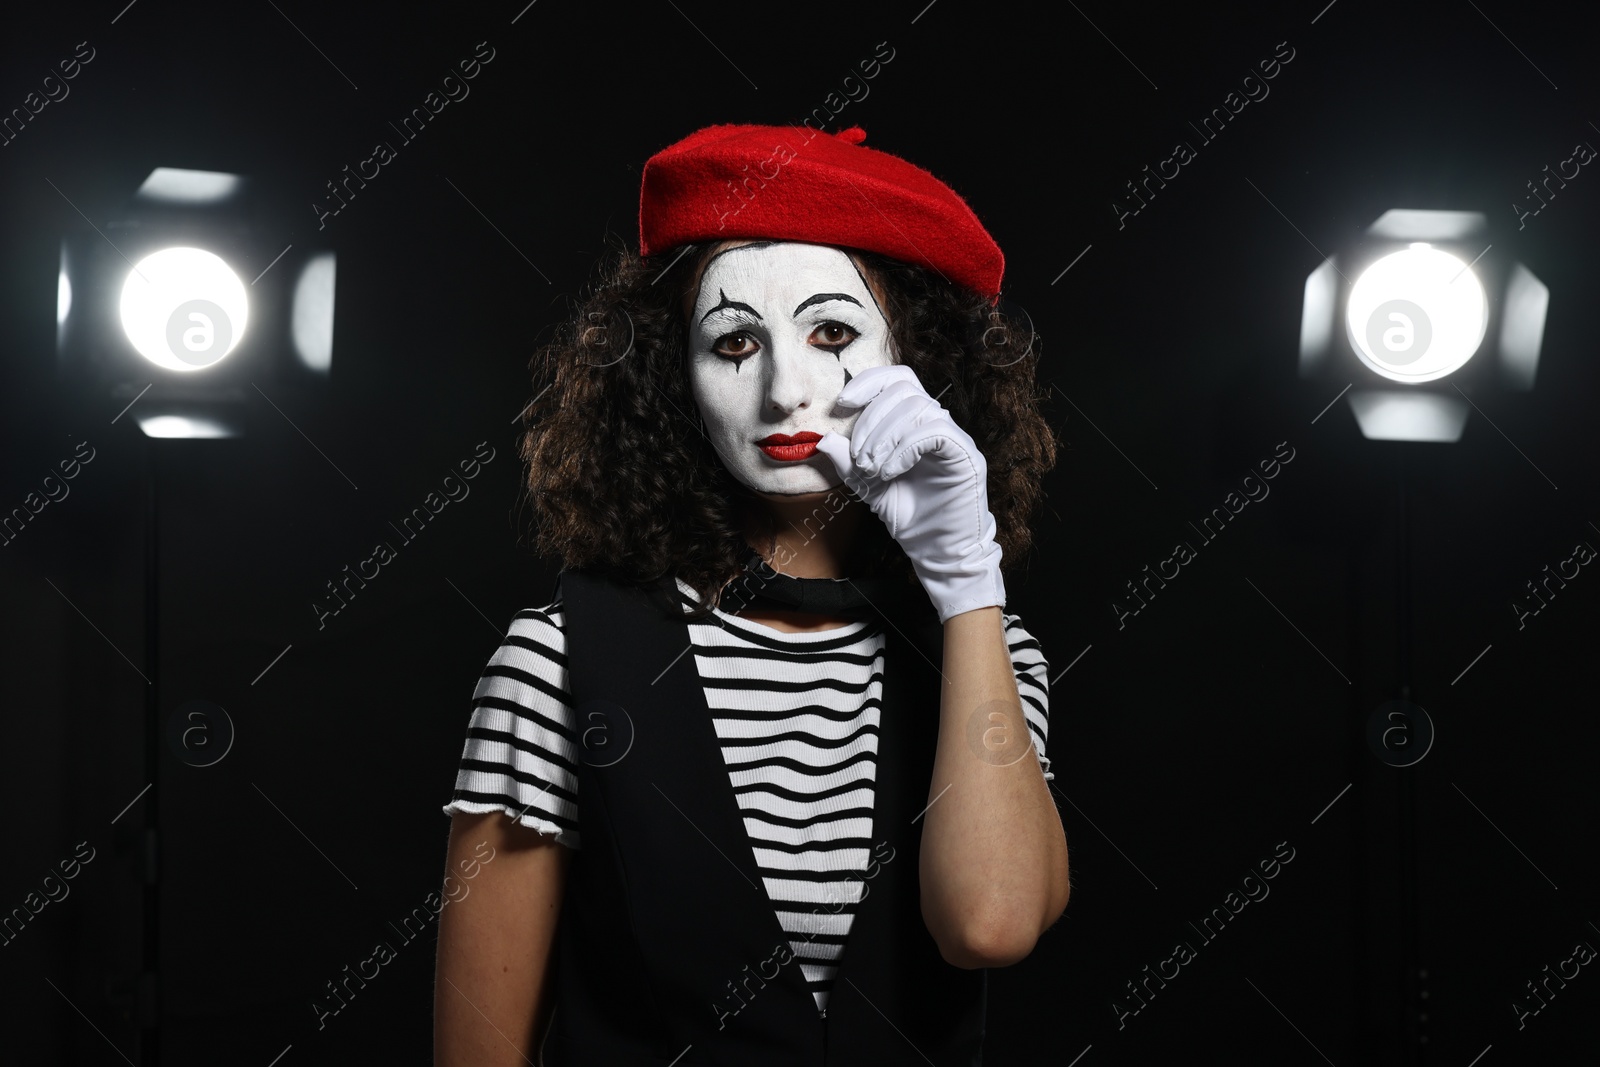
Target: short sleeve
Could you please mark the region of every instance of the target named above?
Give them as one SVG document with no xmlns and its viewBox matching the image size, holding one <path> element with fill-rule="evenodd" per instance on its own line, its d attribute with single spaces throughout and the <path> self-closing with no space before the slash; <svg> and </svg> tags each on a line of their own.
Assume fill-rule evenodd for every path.
<svg viewBox="0 0 1600 1067">
<path fill-rule="evenodd" d="M 1049 697 L 1048 664 L 1039 643 L 1021 624 L 1018 616 L 1003 613 L 1006 637 L 1026 722 L 1046 781 L 1053 781 L 1054 775 L 1050 768 L 1051 761 L 1045 754 L 1048 729 Z"/>
<path fill-rule="evenodd" d="M 575 718 L 570 697 L 562 605 L 559 599 L 544 608 L 520 610 L 478 681 L 452 800 L 442 808 L 445 814 L 499 811 L 571 848 L 579 848 Z"/>
</svg>

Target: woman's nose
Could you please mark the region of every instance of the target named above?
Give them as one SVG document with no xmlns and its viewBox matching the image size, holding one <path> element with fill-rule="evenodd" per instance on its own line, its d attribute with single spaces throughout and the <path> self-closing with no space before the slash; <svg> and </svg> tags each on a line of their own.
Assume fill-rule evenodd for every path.
<svg viewBox="0 0 1600 1067">
<path fill-rule="evenodd" d="M 786 413 L 791 413 L 810 404 L 814 385 L 806 356 L 815 356 L 804 344 L 791 339 L 775 339 L 773 343 L 767 401 L 771 408 Z"/>
</svg>

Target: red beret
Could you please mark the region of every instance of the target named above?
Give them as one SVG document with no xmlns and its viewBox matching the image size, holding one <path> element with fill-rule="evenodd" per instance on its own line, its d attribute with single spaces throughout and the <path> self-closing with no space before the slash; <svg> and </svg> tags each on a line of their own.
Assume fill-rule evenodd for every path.
<svg viewBox="0 0 1600 1067">
<path fill-rule="evenodd" d="M 749 238 L 790 240 L 858 248 L 936 270 L 947 279 L 991 298 L 998 297 L 1004 265 L 1003 253 L 963 198 L 928 171 L 889 153 L 862 146 L 866 131 L 857 125 L 830 135 L 805 127 L 722 124 L 703 128 L 651 156 L 642 173 L 639 225 L 641 254 L 648 255 L 691 241 Z"/>
</svg>

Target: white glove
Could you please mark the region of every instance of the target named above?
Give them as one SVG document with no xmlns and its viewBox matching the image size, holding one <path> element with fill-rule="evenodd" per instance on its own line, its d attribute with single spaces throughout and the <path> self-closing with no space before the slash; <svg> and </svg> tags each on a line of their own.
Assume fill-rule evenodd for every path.
<svg viewBox="0 0 1600 1067">
<path fill-rule="evenodd" d="M 848 437 L 826 432 L 815 448 L 830 458 L 846 486 L 866 502 L 907 554 L 942 623 L 957 614 L 1006 602 L 1000 567 L 1002 552 L 995 540 L 996 524 L 987 504 L 987 463 L 973 440 L 927 392 L 908 365 L 872 367 L 853 377 L 843 388 L 836 403 L 845 408 L 865 406 Z"/>
</svg>

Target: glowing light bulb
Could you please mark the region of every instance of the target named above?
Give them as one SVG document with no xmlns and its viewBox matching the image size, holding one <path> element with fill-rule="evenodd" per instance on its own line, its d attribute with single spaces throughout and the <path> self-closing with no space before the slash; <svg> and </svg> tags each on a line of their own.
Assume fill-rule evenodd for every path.
<svg viewBox="0 0 1600 1067">
<path fill-rule="evenodd" d="M 1397 382 L 1420 383 L 1444 377 L 1463 367 L 1480 348 L 1487 328 L 1487 302 L 1483 286 L 1469 266 L 1455 256 L 1421 241 L 1375 261 L 1359 276 L 1350 291 L 1345 317 L 1349 340 L 1362 361 L 1379 375 Z"/>
<path fill-rule="evenodd" d="M 170 371 L 191 372 L 216 364 L 236 348 L 248 322 L 248 300 L 243 283 L 220 257 L 197 247 L 173 247 L 147 255 L 130 272 L 122 288 L 119 311 L 123 328 L 132 346 L 149 361 Z"/>
</svg>

